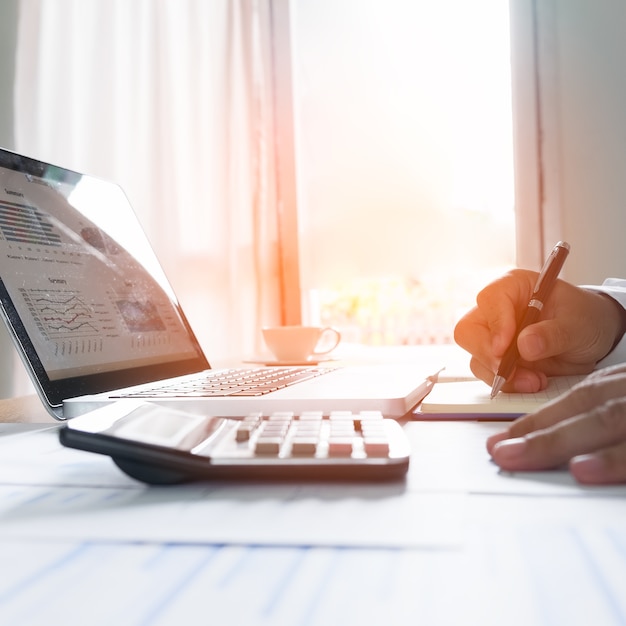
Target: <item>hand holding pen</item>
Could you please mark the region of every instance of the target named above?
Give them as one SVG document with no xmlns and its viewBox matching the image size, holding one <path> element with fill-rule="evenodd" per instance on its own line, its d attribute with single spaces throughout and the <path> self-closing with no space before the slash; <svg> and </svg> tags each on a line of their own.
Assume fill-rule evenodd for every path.
<svg viewBox="0 0 626 626">
<path fill-rule="evenodd" d="M 542 297 L 545 304 L 542 310 L 538 320 L 521 331 L 518 326 L 537 283 L 537 273 L 520 267 L 509 271 L 483 287 L 476 296 L 476 304 L 461 317 L 455 326 L 454 337 L 456 343 L 470 354 L 470 368 L 474 376 L 491 386 L 494 378 L 494 372 L 504 368 L 503 355 L 515 335 L 515 346 L 520 352 L 519 360 L 513 359 L 513 370 L 502 389 L 513 392 L 532 393 L 545 389 L 549 377 L 557 376 L 587 374 L 598 368 L 623 358 L 621 348 L 614 349 L 626 331 L 625 309 L 603 287 L 581 287 L 564 280 L 555 280 L 551 295 Z"/>
<path fill-rule="evenodd" d="M 512 341 L 504 355 L 494 378 L 491 393 L 492 400 L 498 394 L 502 387 L 513 372 L 520 355 L 517 344 L 518 335 L 523 329 L 537 321 L 546 300 L 552 291 L 557 278 L 570 251 L 570 247 L 568 243 L 560 241 L 556 244 L 545 263 L 538 278 L 520 324 L 518 326 Z"/>
</svg>

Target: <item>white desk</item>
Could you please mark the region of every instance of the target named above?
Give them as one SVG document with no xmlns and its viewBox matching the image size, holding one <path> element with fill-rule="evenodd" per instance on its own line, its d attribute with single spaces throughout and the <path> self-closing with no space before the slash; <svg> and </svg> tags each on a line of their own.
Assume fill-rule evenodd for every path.
<svg viewBox="0 0 626 626">
<path fill-rule="evenodd" d="M 34 425 L 36 401 L 28 399 L 0 403 L 0 417 L 23 422 L 0 425 L 0 623 L 21 625 L 127 624 L 346 625 L 356 624 L 497 625 L 626 624 L 626 488 L 580 488 L 563 472 L 509 476 L 499 474 L 483 450 L 486 436 L 501 426 L 493 423 L 412 422 L 405 425 L 415 450 L 406 484 L 371 487 L 318 486 L 209 485 L 161 489 L 147 488 L 124 477 L 107 458 L 59 447 L 51 423 Z"/>
</svg>

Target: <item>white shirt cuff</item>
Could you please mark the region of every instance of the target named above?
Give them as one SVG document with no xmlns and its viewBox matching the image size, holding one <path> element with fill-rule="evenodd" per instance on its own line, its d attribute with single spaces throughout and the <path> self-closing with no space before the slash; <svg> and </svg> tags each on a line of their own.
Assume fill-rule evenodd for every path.
<svg viewBox="0 0 626 626">
<path fill-rule="evenodd" d="M 607 278 L 601 286 L 582 286 L 583 288 L 598 292 L 605 293 L 613 298 L 618 302 L 626 309 L 626 279 Z M 603 359 L 597 363 L 596 369 L 618 364 L 626 363 L 626 333 L 615 348 Z"/>
</svg>

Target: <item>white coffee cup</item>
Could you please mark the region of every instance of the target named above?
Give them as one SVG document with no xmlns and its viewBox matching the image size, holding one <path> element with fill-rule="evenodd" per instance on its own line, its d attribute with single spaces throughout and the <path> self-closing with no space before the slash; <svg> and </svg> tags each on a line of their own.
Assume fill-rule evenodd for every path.
<svg viewBox="0 0 626 626">
<path fill-rule="evenodd" d="M 263 338 L 267 346 L 279 362 L 305 362 L 327 354 L 337 347 L 341 339 L 339 331 L 330 327 L 306 326 L 293 325 L 289 326 L 266 327 L 262 329 Z"/>
</svg>

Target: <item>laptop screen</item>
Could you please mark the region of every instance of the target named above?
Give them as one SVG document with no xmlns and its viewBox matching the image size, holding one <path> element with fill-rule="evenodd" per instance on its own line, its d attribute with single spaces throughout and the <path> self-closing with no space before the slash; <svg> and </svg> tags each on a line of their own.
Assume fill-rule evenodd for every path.
<svg viewBox="0 0 626 626">
<path fill-rule="evenodd" d="M 178 304 L 171 288 L 123 191 L 115 184 L 0 150 L 0 258 L 1 298 L 5 317 L 27 363 L 41 385 L 59 401 L 67 397 L 102 391 L 205 369 L 208 364 Z"/>
</svg>

